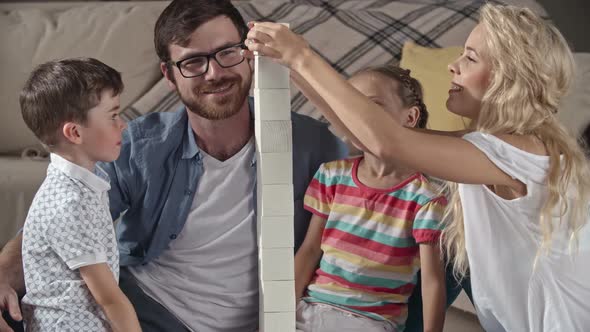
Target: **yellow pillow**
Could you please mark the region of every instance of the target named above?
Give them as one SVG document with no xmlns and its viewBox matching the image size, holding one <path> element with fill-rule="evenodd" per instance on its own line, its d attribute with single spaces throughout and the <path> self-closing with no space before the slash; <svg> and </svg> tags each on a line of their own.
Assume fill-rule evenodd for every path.
<svg viewBox="0 0 590 332">
<path fill-rule="evenodd" d="M 456 59 L 462 51 L 462 47 L 433 48 L 423 47 L 409 41 L 404 44 L 400 66 L 406 69 L 410 69 L 413 77 L 420 81 L 424 90 L 424 101 L 429 112 L 428 128 L 439 130 L 449 131 L 462 130 L 468 124 L 468 120 L 449 112 L 446 107 L 446 102 L 448 95 L 448 90 L 450 89 L 451 75 L 446 66 Z"/>
</svg>

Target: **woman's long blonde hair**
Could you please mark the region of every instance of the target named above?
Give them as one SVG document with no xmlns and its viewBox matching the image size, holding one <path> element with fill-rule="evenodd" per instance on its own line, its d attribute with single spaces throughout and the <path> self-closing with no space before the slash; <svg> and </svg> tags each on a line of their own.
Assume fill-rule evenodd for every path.
<svg viewBox="0 0 590 332">
<path fill-rule="evenodd" d="M 557 120 L 556 116 L 561 98 L 566 94 L 574 73 L 574 59 L 566 41 L 556 28 L 528 9 L 508 6 L 486 4 L 481 8 L 480 23 L 485 33 L 487 56 L 492 65 L 490 84 L 482 101 L 482 105 L 477 121 L 471 125 L 474 130 L 494 134 L 533 135 L 544 143 L 549 155 L 550 164 L 546 180 L 548 191 L 548 197 L 541 212 L 540 225 L 542 236 L 539 250 L 549 249 L 555 226 L 552 219 L 553 208 L 558 207 L 559 216 L 564 217 L 567 211 L 569 216 L 561 220 L 568 232 L 570 244 L 575 244 L 578 230 L 586 223 L 590 193 L 590 173 L 587 160 L 580 145 Z M 462 207 L 456 184 L 451 184 L 449 208 L 445 219 L 447 224 L 443 234 L 443 246 L 453 265 L 456 278 L 462 278 L 468 270 Z M 566 198 L 568 190 L 573 188 L 577 196 Z"/>
</svg>

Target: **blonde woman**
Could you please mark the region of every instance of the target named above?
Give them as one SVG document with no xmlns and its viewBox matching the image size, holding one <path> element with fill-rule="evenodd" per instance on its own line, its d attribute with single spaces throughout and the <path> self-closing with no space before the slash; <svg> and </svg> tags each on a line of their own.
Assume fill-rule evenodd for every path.
<svg viewBox="0 0 590 332">
<path fill-rule="evenodd" d="M 480 21 L 467 39 L 463 54 L 448 67 L 454 76 L 446 107 L 452 112 L 470 118 L 473 131 L 461 137 L 462 133 L 425 132 L 402 127 L 377 105 L 357 91 L 314 52 L 303 39 L 282 26 L 270 23 L 255 23 L 248 35 L 248 47 L 287 65 L 309 83 L 330 107 L 324 114 L 336 124 L 347 128 L 350 137 L 380 159 L 402 163 L 421 172 L 457 183 L 451 202 L 453 216 L 445 230 L 445 247 L 453 257 L 456 274 L 462 277 L 469 266 L 474 299 L 480 321 L 487 331 L 581 331 L 590 329 L 590 229 L 587 225 L 590 185 L 590 171 L 582 149 L 555 117 L 560 99 L 566 92 L 573 73 L 573 57 L 564 39 L 557 29 L 527 9 L 487 4 L 482 8 Z"/>
</svg>

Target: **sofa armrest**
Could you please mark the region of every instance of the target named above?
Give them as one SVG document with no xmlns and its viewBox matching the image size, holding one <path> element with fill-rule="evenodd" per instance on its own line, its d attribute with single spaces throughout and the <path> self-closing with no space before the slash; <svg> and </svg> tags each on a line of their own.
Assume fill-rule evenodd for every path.
<svg viewBox="0 0 590 332">
<path fill-rule="evenodd" d="M 15 157 L 0 157 L 0 248 L 2 248 L 15 234 L 22 226 L 25 220 L 30 205 L 38 189 L 45 177 L 48 161 L 40 161 L 26 160 Z"/>
</svg>

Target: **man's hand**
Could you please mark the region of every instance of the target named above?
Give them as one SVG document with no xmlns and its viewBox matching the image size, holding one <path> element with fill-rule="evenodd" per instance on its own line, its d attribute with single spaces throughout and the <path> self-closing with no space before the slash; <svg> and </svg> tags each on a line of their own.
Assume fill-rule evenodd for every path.
<svg viewBox="0 0 590 332">
<path fill-rule="evenodd" d="M 22 320 L 22 315 L 19 307 L 18 296 L 16 291 L 7 283 L 0 280 L 0 313 L 8 312 L 12 319 L 18 321 Z M 13 332 L 13 331 L 4 320 L 0 317 L 0 332 Z"/>
<path fill-rule="evenodd" d="M 19 233 L 17 236 L 6 244 L 0 253 L 0 312 L 3 313 L 7 312 L 12 319 L 18 321 L 22 321 L 22 316 L 19 305 L 18 298 L 18 293 L 24 293 L 25 287 L 22 264 L 22 254 L 21 250 L 22 242 L 22 233 Z M 13 331 L 7 324 L 0 314 L 0 332 L 11 332 Z"/>
</svg>

